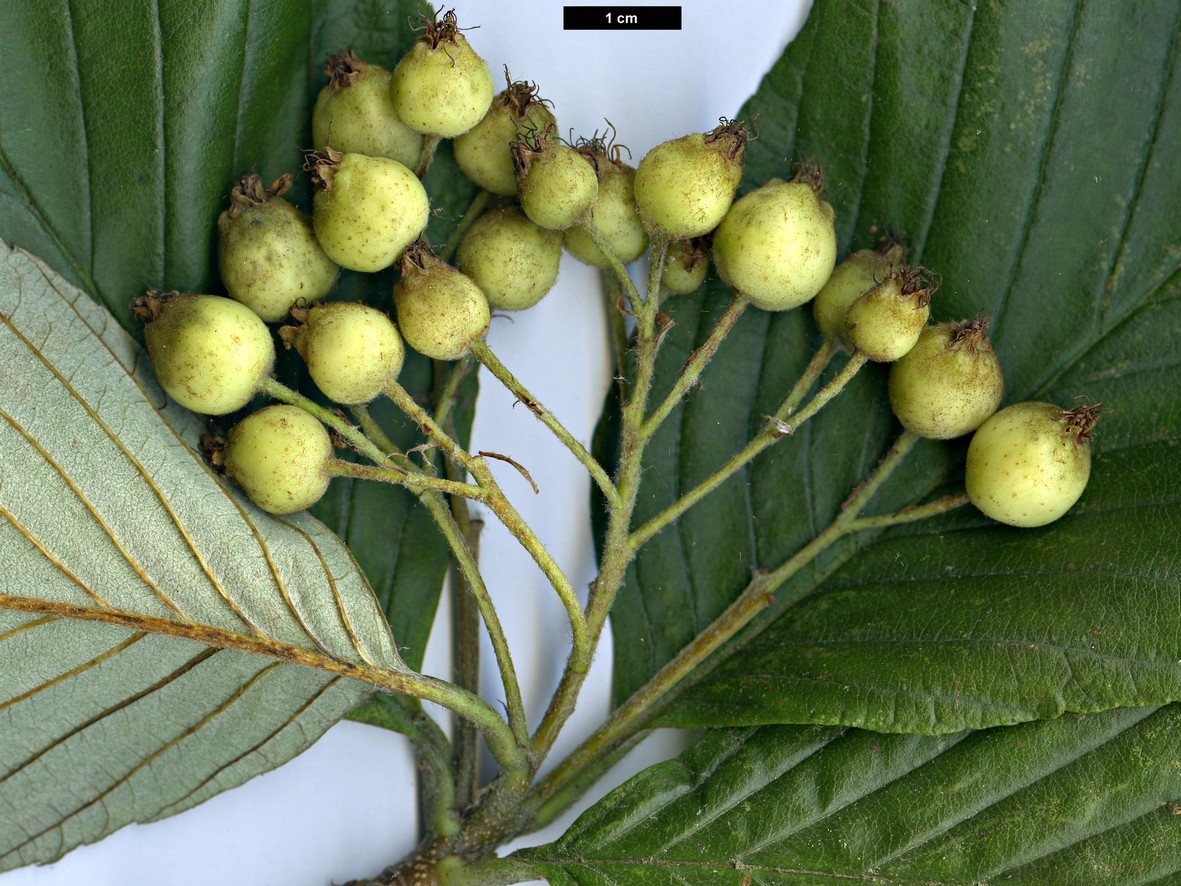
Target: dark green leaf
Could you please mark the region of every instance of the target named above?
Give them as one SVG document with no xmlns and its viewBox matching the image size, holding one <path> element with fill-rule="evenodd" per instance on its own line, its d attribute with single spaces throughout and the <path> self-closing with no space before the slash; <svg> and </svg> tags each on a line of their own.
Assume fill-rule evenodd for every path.
<svg viewBox="0 0 1181 886">
<path fill-rule="evenodd" d="M 0 244 L 0 473 L 0 709 L 0 869 L 53 860 L 78 844 L 94 841 L 128 823 L 172 815 L 298 755 L 373 688 L 352 678 L 407 673 L 385 619 L 349 552 L 336 537 L 307 515 L 271 519 L 217 479 L 194 448 L 203 422 L 165 399 L 150 374 L 145 353 L 107 312 L 34 259 Z"/>
<path fill-rule="evenodd" d="M 319 0 L 311 4 L 275 4 L 244 0 L 212 0 L 208 2 L 46 3 L 19 0 L 0 5 L 0 54 L 13 74 L 0 82 L 0 238 L 34 252 L 113 312 L 124 326 L 138 335 L 127 308 L 129 297 L 148 288 L 221 292 L 215 265 L 215 222 L 234 178 L 254 170 L 269 181 L 284 172 L 298 172 L 310 140 L 310 107 L 325 82 L 324 57 L 350 45 L 364 59 L 391 67 L 415 37 L 411 25 L 427 7 L 415 0 L 381 4 Z M 446 567 L 448 551 L 422 508 L 398 488 L 338 480 L 316 514 L 349 543 L 379 596 L 413 666 L 420 661 Z M 427 181 L 436 211 L 428 234 L 441 245 L 474 193 L 444 149 Z M 388 308 L 392 272 L 376 276 L 345 273 L 334 297 L 362 300 Z M 425 393 L 432 387 L 427 362 L 412 358 L 407 384 Z M 412 432 L 391 415 L 387 427 L 400 443 L 412 438 Z M 290 196 L 306 206 L 311 192 L 302 174 Z M 457 413 L 460 434 L 467 435 L 471 409 Z"/>
<path fill-rule="evenodd" d="M 712 884 L 814 884 L 840 882 L 949 884 L 1018 883 L 1172 883 L 1181 871 L 1181 807 L 1174 802 L 1181 793 L 1181 707 L 1170 707 L 1129 709 L 938 737 L 880 734 L 847 728 L 771 727 L 711 732 L 679 758 L 647 769 L 592 807 L 555 843 L 515 853 L 556 884 L 627 884 L 633 886 Z"/>
<path fill-rule="evenodd" d="M 1181 180 L 1169 152 L 1181 134 L 1181 100 L 1176 37 L 1181 7 L 1165 2 L 1126 9 L 1074 2 L 967 5 L 930 1 L 901 4 L 818 2 L 806 27 L 745 109 L 760 114 L 761 137 L 749 146 L 747 186 L 789 172 L 787 158 L 816 156 L 822 161 L 843 252 L 869 245 L 889 225 L 914 245 L 913 258 L 943 274 L 932 312 L 941 319 L 990 312 L 1011 402 L 1034 397 L 1069 405 L 1080 395 L 1109 409 L 1099 427 L 1092 485 L 1069 517 L 1047 528 L 1016 532 L 964 512 L 877 537 L 867 533 L 834 547 L 780 590 L 767 616 L 710 663 L 715 669 L 665 714 L 665 722 L 700 725 L 805 721 L 939 732 L 1120 705 L 1160 704 L 1181 697 L 1181 629 L 1172 564 L 1181 517 L 1181 477 L 1174 452 L 1181 435 L 1181 209 L 1174 198 Z M 618 698 L 623 699 L 721 611 L 757 570 L 776 567 L 826 526 L 898 432 L 884 396 L 884 370 L 870 366 L 839 399 L 640 551 L 614 618 Z M 638 520 L 649 517 L 711 472 L 773 412 L 819 342 L 807 310 L 744 316 L 689 401 L 670 421 L 650 451 Z M 964 443 L 919 445 L 869 509 L 880 514 L 957 485 Z M 709 295 L 669 304 L 677 322 L 661 355 L 660 384 L 668 386 L 726 301 L 717 284 Z"/>
</svg>

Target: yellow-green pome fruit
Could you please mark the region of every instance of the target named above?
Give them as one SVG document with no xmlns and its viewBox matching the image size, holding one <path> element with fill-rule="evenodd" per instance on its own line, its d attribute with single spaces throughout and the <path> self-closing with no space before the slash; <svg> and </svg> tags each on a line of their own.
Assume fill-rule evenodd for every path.
<svg viewBox="0 0 1181 886">
<path fill-rule="evenodd" d="M 884 279 L 893 267 L 901 266 L 905 258 L 906 250 L 902 244 L 890 240 L 877 250 L 860 250 L 849 255 L 835 267 L 828 280 L 814 298 L 812 305 L 815 320 L 821 332 L 844 343 L 848 344 L 847 312 L 850 305 L 858 298 Z"/>
<path fill-rule="evenodd" d="M 294 312 L 301 325 L 285 327 L 279 331 L 284 342 L 296 348 L 306 363 L 309 373 L 319 389 L 333 402 L 344 405 L 361 405 L 374 400 L 401 371 L 405 354 L 401 337 L 390 318 L 380 310 L 358 303 L 332 302 Z"/>
<path fill-rule="evenodd" d="M 543 137 L 520 140 L 513 145 L 514 164 L 517 171 L 521 207 L 529 218 L 541 227 L 553 230 L 564 230 L 582 219 L 598 199 L 599 181 L 593 166 L 575 149 Z"/>
<path fill-rule="evenodd" d="M 643 222 L 650 232 L 668 239 L 686 239 L 704 235 L 717 227 L 733 202 L 742 174 L 747 132 L 742 122 L 724 121 L 708 134 L 695 133 L 657 145 L 640 160 L 634 180 L 635 203 Z"/>
<path fill-rule="evenodd" d="M 490 319 L 490 307 L 486 296 L 469 277 L 438 259 L 425 244 L 419 243 L 406 251 L 401 263 L 401 276 L 393 291 L 398 326 L 407 344 L 416 351 L 432 359 L 443 360 L 456 360 L 466 354 L 472 343 L 486 335 Z"/>
<path fill-rule="evenodd" d="M 713 240 L 713 259 L 720 276 L 732 289 L 749 297 L 754 306 L 770 311 L 790 310 L 811 300 L 829 279 L 835 265 L 836 243 L 833 210 L 829 204 L 820 200 L 811 182 L 773 179 L 736 200 L 715 232 Z"/>
<path fill-rule="evenodd" d="M 507 88 L 495 97 L 486 115 L 472 128 L 453 141 L 453 155 L 458 166 L 471 181 L 493 194 L 509 197 L 518 195 L 518 184 L 511 146 L 525 134 L 538 134 L 544 137 L 557 131 L 555 117 L 543 99 L 538 97 L 536 84 L 510 80 Z"/>
<path fill-rule="evenodd" d="M 219 456 L 225 471 L 258 507 L 272 514 L 290 514 L 309 508 L 323 496 L 330 479 L 328 468 L 334 453 L 328 433 L 319 421 L 298 407 L 281 404 L 269 406 L 248 416 L 229 430 L 227 445 Z"/>
<path fill-rule="evenodd" d="M 705 238 L 695 238 L 688 240 L 675 241 L 668 246 L 661 282 L 662 288 L 668 295 L 690 294 L 700 287 L 704 281 L 708 270 L 709 260 L 709 251 Z"/>
<path fill-rule="evenodd" d="M 250 308 L 266 322 L 277 322 L 297 303 L 309 304 L 326 296 L 337 280 L 339 268 L 324 252 L 317 240 L 309 217 L 280 196 L 290 187 L 291 175 L 284 175 L 266 189 L 258 175 L 252 173 L 236 181 L 230 191 L 231 207 L 221 213 L 218 220 L 218 262 L 223 283 L 232 298 Z"/>
<path fill-rule="evenodd" d="M 502 311 L 517 311 L 532 307 L 550 291 L 557 280 L 562 250 L 562 233 L 537 226 L 517 206 L 506 206 L 493 209 L 483 214 L 465 234 L 458 247 L 456 261 L 459 270 L 471 278 L 485 295 L 491 307 Z"/>
<path fill-rule="evenodd" d="M 987 336 L 988 318 L 979 317 L 968 321 L 936 324 L 923 329 L 914 347 L 903 357 L 891 365 L 888 386 L 891 407 L 904 428 L 922 437 L 932 439 L 952 439 L 973 431 L 995 412 L 1001 401 L 1004 390 L 1003 374 L 994 350 Z"/>
<path fill-rule="evenodd" d="M 396 160 L 353 153 L 342 154 L 330 148 L 324 152 L 309 155 L 307 165 L 317 189 L 313 201 L 313 225 L 318 240 L 327 255 L 340 266 L 356 271 L 373 272 L 391 266 L 408 245 L 416 240 L 429 222 L 429 200 L 421 182 L 411 170 Z"/>
<path fill-rule="evenodd" d="M 938 285 L 938 278 L 931 275 L 921 266 L 897 268 L 882 280 L 856 299 L 848 308 L 846 321 L 849 339 L 854 347 L 875 362 L 892 362 L 898 360 L 913 348 L 928 320 L 930 296 Z"/>
<path fill-rule="evenodd" d="M 1090 439 L 1099 415 L 1099 406 L 1087 406 L 1067 411 L 1051 403 L 1029 401 L 1009 406 L 989 418 L 974 434 L 968 449 L 965 471 L 966 490 L 972 503 L 988 517 L 1015 527 L 1036 527 L 1050 523 L 1065 514 L 1081 496 L 1089 479 L 1091 465 Z"/>
<path fill-rule="evenodd" d="M 423 135 L 407 126 L 396 114 L 390 93 L 391 72 L 383 67 L 360 60 L 350 49 L 328 56 L 325 67 L 330 82 L 321 91 L 313 108 L 312 129 L 314 146 L 321 151 L 330 147 L 342 153 L 356 153 L 393 159 L 412 169 L 417 166 L 422 151 Z"/>
<path fill-rule="evenodd" d="M 390 94 L 396 114 L 407 126 L 420 133 L 447 138 L 455 138 L 473 128 L 487 114 L 493 98 L 492 75 L 487 65 L 470 46 L 459 28 L 454 11 L 447 11 L 441 19 L 424 17 L 425 27 L 420 37 L 394 68 L 390 82 Z"/>
<path fill-rule="evenodd" d="M 148 292 L 132 301 L 132 311 L 137 318 L 146 321 L 144 336 L 157 380 L 168 396 L 185 408 L 202 414 L 221 415 L 241 409 L 251 400 L 261 379 L 271 371 L 276 353 L 269 330 L 256 313 L 235 300 L 211 295 Z"/>
<path fill-rule="evenodd" d="M 601 234 L 616 257 L 625 264 L 635 261 L 648 249 L 648 235 L 635 207 L 634 188 L 635 169 L 620 160 L 616 151 L 605 148 L 601 139 L 592 139 L 577 149 L 588 160 L 598 176 L 598 198 L 592 206 L 589 220 Z M 572 227 L 565 232 L 564 246 L 578 260 L 596 267 L 607 268 L 612 264 L 594 243 L 584 229 Z"/>
</svg>

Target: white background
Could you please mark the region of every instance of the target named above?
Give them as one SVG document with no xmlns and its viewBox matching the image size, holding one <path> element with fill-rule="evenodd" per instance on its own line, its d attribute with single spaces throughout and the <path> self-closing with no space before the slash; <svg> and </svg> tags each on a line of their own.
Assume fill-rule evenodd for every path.
<svg viewBox="0 0 1181 886">
<path fill-rule="evenodd" d="M 338 725 L 301 757 L 189 812 L 155 824 L 129 826 L 96 845 L 77 849 L 57 864 L 0 874 L 0 886 L 137 886 L 144 883 L 177 886 L 314 886 L 372 875 L 413 848 L 416 817 L 414 769 L 407 742 L 395 733 L 348 722 Z M 689 132 L 710 130 L 721 116 L 733 116 L 802 24 L 807 0 L 726 4 L 712 0 L 683 2 L 683 29 L 678 32 L 562 31 L 562 5 L 551 0 L 519 0 L 511 4 L 469 0 L 456 10 L 472 44 L 488 63 L 499 87 L 505 63 L 515 78 L 536 81 L 555 108 L 561 130 L 589 135 L 609 118 L 637 161 L 654 144 Z M 538 307 L 509 319 L 493 319 L 488 343 L 528 388 L 558 415 L 577 438 L 588 444 L 609 379 L 606 319 L 596 273 L 564 255 L 559 285 Z M 587 508 L 589 483 L 580 466 L 491 378 L 483 374 L 472 447 L 509 454 L 527 467 L 542 490 L 536 497 L 510 466 L 495 466 L 504 489 L 581 591 L 595 574 Z M 511 643 L 532 725 L 536 725 L 561 671 L 570 636 L 565 614 L 534 564 L 491 518 L 482 539 L 482 565 Z M 607 632 L 577 711 L 555 748 L 554 760 L 577 745 L 608 713 L 611 651 Z M 631 774 L 680 750 L 680 736 L 664 732 L 650 738 L 586 799 L 588 803 Z M 443 676 L 450 675 L 445 611 L 437 622 L 424 671 Z M 576 809 L 552 827 L 512 845 L 546 842 L 558 836 L 573 819 Z M 501 697 L 498 675 L 488 672 L 482 694 L 498 706 Z"/>
</svg>

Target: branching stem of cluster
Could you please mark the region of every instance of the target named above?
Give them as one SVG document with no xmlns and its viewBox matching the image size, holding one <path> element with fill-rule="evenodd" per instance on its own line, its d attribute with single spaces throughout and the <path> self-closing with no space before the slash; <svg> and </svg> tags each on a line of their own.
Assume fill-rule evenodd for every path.
<svg viewBox="0 0 1181 886">
<path fill-rule="evenodd" d="M 431 475 L 409 472 L 400 468 L 359 464 L 334 458 L 329 465 L 329 475 L 389 483 L 405 487 L 416 494 L 431 490 L 451 495 L 457 495 L 480 501 L 486 500 L 487 495 L 486 491 L 475 485 L 436 477 Z"/>
<path fill-rule="evenodd" d="M 460 389 L 472 366 L 472 361 L 470 355 L 465 355 L 452 364 L 447 379 L 435 400 L 436 406 L 434 416 L 434 420 L 441 428 L 448 429 L 457 403 Z"/>
<path fill-rule="evenodd" d="M 573 639 L 572 660 L 584 671 L 589 668 L 592 649 L 581 604 L 569 580 L 531 528 L 503 493 L 483 457 L 470 455 L 439 426 L 425 409 L 421 406 L 394 380 L 386 385 L 386 393 L 403 412 L 451 459 L 470 473 L 482 491 L 480 498 L 532 557 L 557 593 L 569 617 Z"/>
<path fill-rule="evenodd" d="M 860 517 L 860 512 L 916 444 L 918 438 L 909 432 L 903 432 L 872 473 L 860 484 L 828 527 L 776 569 L 756 574 L 734 602 L 714 621 L 613 713 L 612 717 L 542 781 L 530 795 L 530 805 L 538 815 L 545 810 L 539 824 L 551 819 L 562 810 L 555 804 L 559 795 L 574 797 L 569 787 L 601 771 L 605 760 L 617 758 L 618 750 L 640 732 L 672 697 L 673 689 L 721 646 L 774 602 L 782 609 L 807 593 L 808 588 L 798 588 L 790 598 L 775 600 L 775 592 L 840 538 L 864 529 L 879 529 L 930 517 L 967 504 L 965 493 L 951 494 L 931 503 L 880 516 Z"/>
<path fill-rule="evenodd" d="M 491 350 L 484 341 L 472 343 L 471 354 L 551 431 L 585 468 L 608 501 L 615 503 L 619 498 L 614 484 L 596 459 L 536 397 L 532 395 Z"/>
<path fill-rule="evenodd" d="M 624 293 L 633 304 L 633 310 L 637 310 L 634 305 L 642 299 L 629 275 L 625 266 L 616 254 L 610 244 L 589 218 L 589 213 L 587 219 L 577 226 L 585 231 L 592 242 L 600 251 L 608 261 L 610 268 L 623 287 Z M 655 265 L 658 258 L 654 247 L 650 252 L 651 260 Z M 660 257 L 660 265 L 663 266 L 663 247 Z M 658 289 L 650 289 L 649 292 L 656 293 Z"/>
<path fill-rule="evenodd" d="M 324 406 L 268 377 L 264 377 L 259 383 L 258 392 L 275 400 L 299 407 L 315 417 L 349 443 L 353 448 L 376 464 L 385 463 L 387 454 L 379 446 L 337 412 Z"/>
<path fill-rule="evenodd" d="M 868 359 L 862 354 L 858 353 L 853 355 L 839 373 L 812 398 L 799 412 L 792 415 L 792 402 L 797 396 L 801 399 L 807 389 L 797 384 L 785 402 L 760 433 L 706 479 L 632 533 L 629 544 L 636 550 L 748 464 L 757 456 L 783 437 L 791 434 L 836 396 L 858 372 Z M 792 418 L 790 425 L 785 421 L 788 416 Z"/>
<path fill-rule="evenodd" d="M 621 452 L 615 484 L 618 496 L 610 511 L 599 574 L 592 586 L 586 612 L 590 649 L 596 646 L 632 555 L 627 543 L 628 531 L 638 492 L 645 441 L 641 433 L 652 383 L 658 344 L 656 330 L 657 294 L 667 249 L 667 241 L 652 241 L 650 252 L 649 298 L 640 298 L 624 267 L 597 230 L 587 229 L 593 241 L 608 257 L 620 283 L 628 294 L 636 317 L 636 377 L 629 396 L 622 404 Z M 535 761 L 544 759 L 573 710 L 586 675 L 572 656 L 534 736 L 532 749 Z"/>
<path fill-rule="evenodd" d="M 739 293 L 733 299 L 713 328 L 705 341 L 691 355 L 672 389 L 643 425 L 640 433 L 646 438 L 650 438 L 685 395 L 698 381 L 702 372 L 734 325 L 742 315 L 749 304 L 749 299 Z"/>
</svg>

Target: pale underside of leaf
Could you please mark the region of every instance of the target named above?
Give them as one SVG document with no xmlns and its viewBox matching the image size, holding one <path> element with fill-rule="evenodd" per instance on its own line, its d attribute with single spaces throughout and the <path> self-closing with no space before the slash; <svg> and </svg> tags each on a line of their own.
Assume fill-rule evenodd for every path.
<svg viewBox="0 0 1181 886">
<path fill-rule="evenodd" d="M 103 310 L 27 254 L 0 246 L 0 536 L 0 794 L 0 869 L 51 860 L 79 843 L 92 841 L 129 822 L 170 815 L 297 755 L 373 689 L 356 676 L 406 673 L 382 613 L 346 548 L 319 523 L 301 515 L 278 521 L 260 512 L 216 478 L 193 449 L 202 422 L 167 402 L 152 379 L 143 351 Z"/>
</svg>

